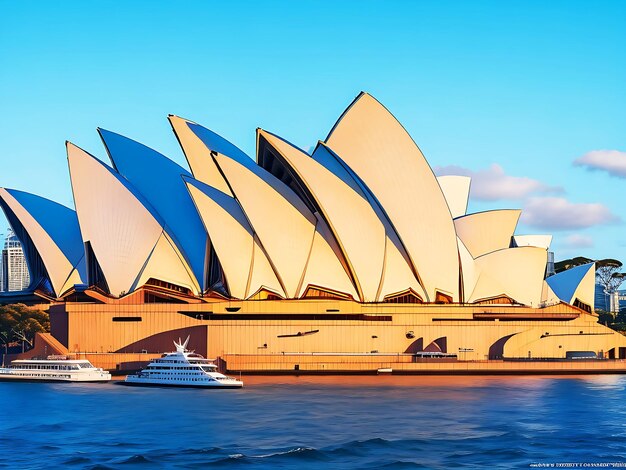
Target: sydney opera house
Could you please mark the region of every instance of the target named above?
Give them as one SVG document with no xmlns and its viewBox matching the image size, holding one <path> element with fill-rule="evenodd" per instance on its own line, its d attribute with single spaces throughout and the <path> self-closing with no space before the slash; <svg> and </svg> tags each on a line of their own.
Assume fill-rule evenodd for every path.
<svg viewBox="0 0 626 470">
<path fill-rule="evenodd" d="M 26 192 L 0 188 L 0 204 L 25 251 L 31 276 L 30 294 L 49 304 L 52 328 L 48 346 L 56 351 L 88 355 L 94 364 L 113 369 L 126 369 L 170 349 L 171 340 L 190 335 L 190 344 L 202 354 L 218 358 L 227 369 L 254 372 L 364 372 L 387 368 L 406 373 L 470 373 L 478 371 L 619 370 L 626 355 L 626 338 L 598 323 L 593 313 L 595 268 L 591 263 L 545 278 L 550 235 L 516 235 L 520 211 L 508 209 L 467 214 L 470 179 L 461 175 L 436 177 L 417 145 L 390 112 L 369 94 L 362 93 L 351 103 L 324 140 L 308 153 L 263 128 L 256 131 L 256 161 L 224 138 L 194 122 L 175 116 L 168 117 L 189 165 L 190 172 L 154 150 L 118 134 L 99 128 L 110 165 L 68 142 L 67 153 L 75 210 Z"/>
</svg>

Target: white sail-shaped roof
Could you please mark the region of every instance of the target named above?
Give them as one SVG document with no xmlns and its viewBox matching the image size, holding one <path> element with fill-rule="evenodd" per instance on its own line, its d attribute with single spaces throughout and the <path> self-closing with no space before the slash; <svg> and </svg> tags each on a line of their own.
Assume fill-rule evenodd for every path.
<svg viewBox="0 0 626 470">
<path fill-rule="evenodd" d="M 452 216 L 454 218 L 466 215 L 467 211 L 471 181 L 471 177 L 453 175 L 437 176 L 437 180 L 443 192 Z"/>
<path fill-rule="evenodd" d="M 218 153 L 214 158 L 222 172 L 226 177 L 235 196 L 240 203 L 254 230 L 258 235 L 274 267 L 288 297 L 298 297 L 306 288 L 303 277 L 310 257 L 322 256 L 329 264 L 325 269 L 307 273 L 307 281 L 312 284 L 352 295 L 357 298 L 356 292 L 343 268 L 340 277 L 334 276 L 339 271 L 331 265 L 341 265 L 328 243 L 322 244 L 328 248 L 320 253 L 320 244 L 314 245 L 314 241 L 318 220 L 292 190 L 272 175 L 258 166 L 250 159 L 239 161 Z"/>
<path fill-rule="evenodd" d="M 161 240 L 164 233 L 164 223 L 136 190 L 124 179 L 96 158 L 69 142 L 67 148 L 71 182 L 83 241 L 89 243 L 106 280 L 110 294 L 119 295 L 131 292 L 150 278 L 160 279 L 185 287 L 198 294 L 200 289 L 189 267 L 174 248 L 168 239 L 166 244 Z"/>
<path fill-rule="evenodd" d="M 358 299 L 358 295 L 356 290 L 344 268 L 337 256 L 338 252 L 338 247 L 334 245 L 335 241 L 329 228 L 323 221 L 319 220 L 316 229 L 305 273 L 298 296 L 301 297 L 305 295 L 309 287 L 326 289 L 337 292 L 341 294 L 347 294 L 354 299 Z"/>
<path fill-rule="evenodd" d="M 511 241 L 521 213 L 521 210 L 493 210 L 491 211 L 479 212 L 460 217 L 454 220 L 454 224 L 457 234 L 474 258 L 478 257 L 491 252 L 511 247 Z"/>
<path fill-rule="evenodd" d="M 545 279 L 543 285 L 541 302 L 546 305 L 552 305 L 561 301 L 558 297 L 554 292 Z"/>
<path fill-rule="evenodd" d="M 595 284 L 596 280 L 595 276 L 596 272 L 595 267 L 595 263 L 591 263 L 589 269 L 581 281 L 578 285 L 574 294 L 570 300 L 570 304 L 575 304 L 576 300 L 577 300 L 589 306 L 592 312 L 595 310 Z"/>
<path fill-rule="evenodd" d="M 292 298 L 302 295 L 309 284 L 343 293 L 358 299 L 357 293 L 349 277 L 336 254 L 335 240 L 328 238 L 328 231 L 323 226 L 324 222 L 311 212 L 300 198 L 285 184 L 258 165 L 234 145 L 207 129 L 196 124 L 187 122 L 188 127 L 204 144 L 211 151 L 209 155 L 213 160 L 228 183 L 228 194 L 233 195 L 240 204 L 247 219 L 258 238 L 269 259 L 286 296 Z M 190 164 L 195 177 L 196 173 L 194 165 Z M 323 240 L 317 240 L 320 234 Z"/>
<path fill-rule="evenodd" d="M 410 269 L 407 258 L 403 256 L 399 242 L 395 233 L 388 233 L 385 239 L 385 255 L 383 269 L 383 275 L 377 298 L 377 301 L 384 301 L 386 297 L 391 297 L 405 291 L 410 290 L 417 294 L 424 302 L 428 299 L 423 288 Z"/>
<path fill-rule="evenodd" d="M 546 279 L 546 282 L 558 298 L 570 304 L 574 303 L 576 299 L 588 305 L 593 309 L 595 301 L 595 263 L 589 263 L 584 265 L 574 267 L 551 276 Z"/>
<path fill-rule="evenodd" d="M 479 274 L 474 291 L 466 294 L 466 301 L 471 302 L 503 295 L 507 296 L 522 304 L 536 307 L 542 302 L 543 279 L 547 261 L 547 252 L 544 248 L 532 247 L 521 247 L 504 249 L 481 256 L 474 261 Z"/>
<path fill-rule="evenodd" d="M 220 173 L 211 156 L 211 152 L 222 153 L 228 156 L 236 156 L 240 158 L 248 158 L 241 150 L 220 136 L 205 128 L 193 122 L 180 117 L 170 115 L 169 120 L 184 153 L 194 178 L 231 196 L 232 194 L 226 182 Z"/>
<path fill-rule="evenodd" d="M 295 172 L 315 200 L 336 238 L 355 279 L 362 301 L 375 301 L 379 290 L 384 260 L 385 230 L 373 211 L 366 197 L 353 184 L 352 188 L 312 157 L 273 134 L 259 130 L 259 134 L 279 153 L 284 160 Z M 322 150 L 317 150 L 317 159 L 321 157 Z"/>
<path fill-rule="evenodd" d="M 405 247 L 415 270 L 420 277 L 430 300 L 435 300 L 437 290 L 449 295 L 455 300 L 459 300 L 459 263 L 455 232 L 450 211 L 434 174 L 417 146 L 406 131 L 390 112 L 369 95 L 362 92 L 345 112 L 332 130 L 326 141 L 328 145 L 361 179 L 381 204 Z"/>
<path fill-rule="evenodd" d="M 253 295 L 262 288 L 272 291 L 281 296 L 285 296 L 281 286 L 272 268 L 240 206 L 234 198 L 218 190 L 199 181 L 189 178 L 185 178 L 187 186 L 220 261 L 227 283 L 230 295 L 236 298 L 245 299 Z"/>
<path fill-rule="evenodd" d="M 206 277 L 205 269 L 207 257 L 207 240 L 206 233 L 184 183 L 180 175 L 190 176 L 188 171 L 158 152 L 142 144 L 116 133 L 99 128 L 99 132 L 115 170 L 130 182 L 134 189 L 140 192 L 155 210 L 166 225 L 166 231 L 180 253 L 192 269 L 198 284 L 203 286 L 203 290 L 209 287 L 204 285 Z"/>
<path fill-rule="evenodd" d="M 27 233 L 43 263 L 53 291 L 57 297 L 76 284 L 81 284 L 86 281 L 86 275 L 84 269 L 84 252 L 76 213 L 72 210 L 54 202 L 35 195 L 20 191 L 10 189 L 0 188 L 0 205 L 5 212 L 10 223 L 19 223 Z M 28 260 L 30 270 L 34 268 L 30 265 L 33 260 Z M 31 273 L 31 278 L 35 277 L 35 273 Z"/>
<path fill-rule="evenodd" d="M 547 249 L 549 248 L 552 241 L 552 235 L 514 235 L 514 244 L 519 247 L 524 246 L 530 246 L 541 247 Z"/>
<path fill-rule="evenodd" d="M 479 273 L 474 259 L 461 240 L 457 238 L 461 268 L 463 285 L 463 300 L 467 302 L 476 285 L 478 279 Z"/>
<path fill-rule="evenodd" d="M 355 280 L 363 301 L 370 302 L 383 300 L 385 296 L 409 289 L 421 292 L 421 288 L 399 249 L 389 238 L 387 230 L 394 230 L 383 219 L 384 215 L 375 205 L 373 198 L 364 191 L 347 169 L 337 162 L 335 155 L 323 145 L 319 145 L 313 153 L 312 157 L 277 136 L 261 130 L 260 134 L 281 156 L 289 167 L 295 171 L 299 179 L 313 197 L 339 244 Z M 396 234 L 390 233 L 391 238 Z"/>
<path fill-rule="evenodd" d="M 201 291 L 192 273 L 190 267 L 184 262 L 184 258 L 176 244 L 165 230 L 161 234 L 144 266 L 136 280 L 134 281 L 133 290 L 147 283 L 150 278 L 156 279 L 188 288 L 197 294 Z"/>
</svg>

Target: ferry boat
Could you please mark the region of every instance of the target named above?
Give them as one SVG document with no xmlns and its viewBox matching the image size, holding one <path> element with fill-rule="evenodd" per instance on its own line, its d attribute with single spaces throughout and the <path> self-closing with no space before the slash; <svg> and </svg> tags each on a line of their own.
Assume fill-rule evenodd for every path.
<svg viewBox="0 0 626 470">
<path fill-rule="evenodd" d="M 201 355 L 187 349 L 189 336 L 184 343 L 179 339 L 178 343 L 173 341 L 177 351 L 163 354 L 161 358 L 155 359 L 145 368 L 137 374 L 128 375 L 122 384 L 136 386 L 163 386 L 209 388 L 243 388 L 243 382 L 232 377 L 225 376 L 217 371 L 217 366 L 210 360 L 205 358 Z"/>
<path fill-rule="evenodd" d="M 58 357 L 50 356 L 46 359 L 15 360 L 11 362 L 10 366 L 0 368 L 0 380 L 7 381 L 32 381 L 55 382 L 107 382 L 111 380 L 111 374 L 103 369 L 94 367 L 88 360 L 74 360 L 63 357 Z"/>
</svg>

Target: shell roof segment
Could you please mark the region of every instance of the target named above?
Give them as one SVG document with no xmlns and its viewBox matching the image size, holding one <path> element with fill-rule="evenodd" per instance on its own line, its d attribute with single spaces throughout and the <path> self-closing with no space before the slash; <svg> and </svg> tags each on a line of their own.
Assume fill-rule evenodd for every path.
<svg viewBox="0 0 626 470">
<path fill-rule="evenodd" d="M 207 240 L 203 226 L 181 176 L 191 176 L 188 171 L 155 150 L 121 135 L 102 129 L 98 129 L 113 164 L 118 173 L 125 178 L 147 199 L 163 220 L 166 230 L 190 265 L 199 284 L 204 286 L 207 251 Z"/>
<path fill-rule="evenodd" d="M 194 178 L 220 190 L 225 193 L 232 195 L 231 191 L 212 158 L 212 153 L 217 151 L 212 149 L 209 145 L 215 146 L 221 150 L 225 151 L 234 146 L 228 142 L 229 145 L 217 143 L 217 145 L 214 143 L 217 139 L 213 137 L 212 132 L 206 129 L 207 133 L 205 137 L 207 144 L 199 136 L 204 135 L 203 128 L 192 122 L 180 117 L 170 115 L 168 118 L 175 134 L 184 153 Z M 235 147 L 233 153 L 242 152 Z"/>
<path fill-rule="evenodd" d="M 213 157 L 259 238 L 271 261 L 287 296 L 293 298 L 300 296 L 306 287 L 305 281 L 332 289 L 337 288 L 332 284 L 339 284 L 342 288 L 336 290 L 354 295 L 354 289 L 349 284 L 336 282 L 338 260 L 333 253 L 328 241 L 318 240 L 319 237 L 325 238 L 325 233 L 318 231 L 316 227 L 320 222 L 301 199 L 283 182 L 248 158 L 230 157 L 217 152 Z M 307 266 L 310 260 L 317 262 L 316 256 L 323 256 L 329 264 L 324 272 L 316 272 L 311 279 L 312 271 L 307 272 Z M 345 288 L 350 288 L 350 292 L 346 292 Z"/>
<path fill-rule="evenodd" d="M 322 144 L 317 146 L 312 157 L 275 135 L 265 131 L 260 131 L 266 140 L 277 149 L 285 162 L 295 173 L 310 195 L 314 198 L 340 247 L 342 255 L 345 259 L 354 278 L 362 300 L 367 302 L 382 301 L 385 295 L 393 294 L 411 288 L 422 291 L 407 263 L 394 265 L 394 273 L 386 272 L 386 261 L 394 256 L 386 252 L 398 248 L 387 238 L 395 234 L 388 234 L 383 215 L 376 207 L 376 202 L 366 194 L 349 170 L 342 165 L 334 154 Z M 383 280 L 391 280 L 395 277 L 405 277 L 394 283 L 388 283 L 383 289 Z M 403 258 L 402 253 L 394 258 Z"/>
<path fill-rule="evenodd" d="M 552 235 L 514 235 L 514 244 L 519 247 L 524 246 L 531 246 L 542 247 L 549 250 L 552 240 Z"/>
<path fill-rule="evenodd" d="M 451 296 L 453 300 L 459 301 L 459 262 L 456 244 L 456 235 L 449 208 L 437 180 L 420 150 L 404 128 L 388 110 L 367 93 L 361 93 L 340 118 L 326 139 L 326 143 L 361 179 L 380 203 L 394 227 L 411 260 L 414 270 L 420 277 L 430 300 L 435 300 L 437 290 Z"/>
<path fill-rule="evenodd" d="M 547 252 L 544 248 L 532 247 L 519 247 L 503 249 L 483 255 L 475 260 L 475 267 L 478 273 L 476 284 L 472 292 L 466 292 L 467 301 L 473 302 L 504 294 L 521 304 L 538 307 L 542 300 L 543 280 L 547 262 Z"/>
<path fill-rule="evenodd" d="M 285 296 L 281 286 L 254 232 L 237 201 L 232 197 L 195 179 L 184 177 L 189 191 L 205 226 L 218 257 L 225 275 L 230 295 L 236 298 L 243 299 L 250 297 L 262 288 L 272 291 L 281 296 Z"/>
<path fill-rule="evenodd" d="M 453 218 L 457 218 L 466 214 L 468 205 L 471 182 L 471 178 L 466 176 L 448 175 L 437 177 L 437 180 L 443 192 Z"/>
<path fill-rule="evenodd" d="M 5 189 L 37 222 L 41 226 L 67 258 L 73 266 L 77 266 L 84 254 L 78 219 L 75 211 L 63 205 L 42 197 L 29 193 L 12 189 Z M 80 273 L 83 278 L 85 273 Z"/>
<path fill-rule="evenodd" d="M 218 134 L 196 123 L 188 121 L 187 125 L 202 141 L 209 149 L 216 152 L 230 157 L 240 162 L 240 163 L 245 160 L 253 161 L 247 154 L 229 141 Z"/>
<path fill-rule="evenodd" d="M 9 220 L 16 224 L 20 224 L 26 232 L 45 268 L 45 272 L 39 272 L 42 276 L 47 276 L 54 294 L 58 296 L 76 284 L 81 284 L 86 281 L 83 246 L 77 217 L 75 211 L 53 201 L 22 191 L 0 188 L 0 205 L 4 211 L 10 211 Z M 32 259 L 27 257 L 31 274 L 33 275 Z M 36 278 L 31 281 L 36 282 Z"/>
<path fill-rule="evenodd" d="M 521 213 L 521 211 L 516 209 L 505 209 L 501 210 L 494 210 L 469 214 L 455 219 L 454 224 L 457 234 L 474 258 L 477 258 L 488 253 L 507 248 L 509 248 Z"/>
<path fill-rule="evenodd" d="M 138 283 L 149 279 L 151 274 L 163 280 L 189 288 L 193 292 L 198 293 L 200 289 L 192 273 L 188 271 L 186 263 L 164 232 L 165 225 L 156 212 L 127 180 L 96 158 L 69 142 L 67 148 L 70 173 L 77 213 L 83 241 L 89 243 L 104 274 L 110 292 L 114 295 L 128 293 L 139 287 Z"/>
<path fill-rule="evenodd" d="M 596 263 L 589 263 L 584 265 L 578 266 L 553 275 L 547 278 L 546 281 L 554 293 L 562 300 L 569 303 L 572 301 L 578 287 L 590 270 L 594 269 Z"/>
</svg>

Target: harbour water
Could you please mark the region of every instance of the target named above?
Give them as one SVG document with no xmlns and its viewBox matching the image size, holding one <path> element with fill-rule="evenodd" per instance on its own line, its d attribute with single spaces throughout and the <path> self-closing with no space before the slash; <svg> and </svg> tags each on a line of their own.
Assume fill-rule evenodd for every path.
<svg viewBox="0 0 626 470">
<path fill-rule="evenodd" d="M 109 384 L 64 384 L 0 383 L 0 468 L 204 468 L 219 467 L 259 469 L 288 468 L 319 468 L 330 469 L 361 468 L 526 468 L 563 463 L 626 464 L 626 376 L 546 377 L 415 377 L 373 376 L 369 377 L 243 377 L 247 387 L 241 390 L 213 390 L 132 388 Z"/>
</svg>

